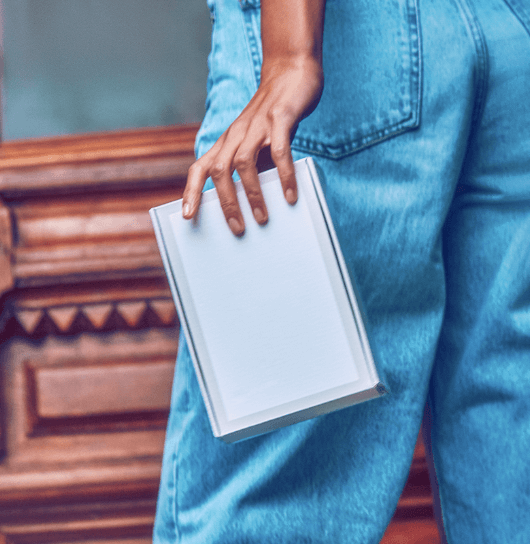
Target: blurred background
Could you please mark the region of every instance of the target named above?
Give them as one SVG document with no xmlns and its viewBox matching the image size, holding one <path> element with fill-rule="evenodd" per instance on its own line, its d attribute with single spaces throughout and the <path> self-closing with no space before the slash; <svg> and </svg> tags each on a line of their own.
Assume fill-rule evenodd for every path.
<svg viewBox="0 0 530 544">
<path fill-rule="evenodd" d="M 206 2 L 185 0 L 2 0 L 4 65 L 2 102 L 3 140 L 40 137 L 96 131 L 168 125 L 201 121 L 204 110 L 207 68 L 206 60 L 210 42 L 210 22 Z"/>
<path fill-rule="evenodd" d="M 194 140 L 204 109 L 211 22 L 205 0 L 0 0 L 2 69 L 1 78 L 0 211 L 0 544 L 150 544 L 179 331 L 179 324 L 163 270 L 148 213 L 149 208 L 181 197 L 188 168 L 194 159 Z M 439 543 L 423 442 L 419 439 L 405 490 L 383 543 L 432 544 Z"/>
</svg>

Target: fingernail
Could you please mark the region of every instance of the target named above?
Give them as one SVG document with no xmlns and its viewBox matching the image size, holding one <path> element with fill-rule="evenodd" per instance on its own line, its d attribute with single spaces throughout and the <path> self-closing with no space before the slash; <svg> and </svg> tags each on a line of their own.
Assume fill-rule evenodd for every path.
<svg viewBox="0 0 530 544">
<path fill-rule="evenodd" d="M 262 223 L 265 221 L 265 216 L 262 209 L 260 208 L 254 208 L 253 211 L 254 216 L 257 222 L 261 224 Z"/>
<path fill-rule="evenodd" d="M 185 203 L 183 206 L 182 210 L 183 216 L 188 216 L 190 212 L 191 207 L 190 206 L 188 203 Z"/>
<path fill-rule="evenodd" d="M 297 198 L 294 191 L 293 190 L 289 188 L 288 190 L 287 188 L 285 195 L 287 200 L 289 204 L 293 204 L 296 203 Z"/>
<path fill-rule="evenodd" d="M 238 236 L 242 234 L 243 234 L 243 229 L 241 224 L 236 218 L 232 217 L 228 219 L 228 224 L 230 229 L 234 235 Z"/>
</svg>

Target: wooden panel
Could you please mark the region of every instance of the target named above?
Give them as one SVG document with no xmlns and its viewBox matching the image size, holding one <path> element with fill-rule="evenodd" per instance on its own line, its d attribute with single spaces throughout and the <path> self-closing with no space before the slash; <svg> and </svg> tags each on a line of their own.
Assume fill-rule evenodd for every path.
<svg viewBox="0 0 530 544">
<path fill-rule="evenodd" d="M 36 401 L 36 414 L 40 419 L 53 418 L 62 418 L 109 414 L 118 414 L 136 411 L 153 411 L 164 410 L 169 407 L 171 387 L 174 365 L 173 361 L 152 362 L 148 361 L 128 362 L 101 364 L 65 365 L 46 368 L 31 366 L 30 370 L 35 383 Z"/>
<path fill-rule="evenodd" d="M 119 501 L 89 502 L 77 506 L 55 505 L 35 505 L 29 510 L 18 508 L 3 508 L 0 512 L 0 541 L 18 544 L 62 543 L 87 542 L 101 543 L 110 540 L 117 544 L 145 544 L 151 541 L 152 527 L 154 519 L 154 499 L 140 499 Z"/>
<path fill-rule="evenodd" d="M 183 184 L 176 184 L 171 190 L 138 190 L 129 196 L 114 192 L 91 196 L 82 195 L 65 198 L 49 197 L 27 198 L 22 202 L 12 202 L 11 209 L 17 228 L 17 243 L 13 251 L 13 273 L 17 286 L 21 287 L 55 283 L 75 283 L 116 278 L 163 276 L 163 271 L 148 211 L 150 207 L 179 198 L 182 194 Z"/>
<path fill-rule="evenodd" d="M 131 427 L 164 428 L 168 413 L 174 367 L 173 359 L 157 361 L 139 360 L 100 363 L 85 361 L 81 364 L 66 363 L 54 366 L 40 366 L 34 362 L 27 365 L 28 387 L 28 399 L 31 415 L 30 435 L 61 434 L 92 430 L 107 431 L 111 429 Z"/>
<path fill-rule="evenodd" d="M 146 212 L 144 203 L 142 211 L 127 210 L 122 212 L 116 210 L 111 213 L 102 211 L 94 213 L 86 204 L 84 210 L 71 210 L 68 215 L 53 217 L 53 222 L 50 221 L 50 217 L 29 217 L 24 221 L 20 221 L 20 213 L 18 218 L 20 225 L 18 231 L 19 244 L 28 247 L 52 243 L 56 244 L 77 241 L 81 238 L 86 241 L 97 241 L 112 237 L 136 237 L 150 235 L 152 231 L 152 225 Z"/>
<path fill-rule="evenodd" d="M 60 466 L 55 471 L 40 465 L 31 471 L 15 466 L 10 470 L 1 470 L 0 475 L 0 511 L 7 512 L 15 506 L 20 506 L 27 516 L 36 506 L 53 504 L 66 505 L 70 511 L 81 510 L 88 500 L 99 502 L 120 499 L 138 500 L 149 498 L 153 500 L 152 513 L 159 484 L 161 457 L 141 462 L 136 461 L 133 454 L 128 459 L 123 452 L 122 462 L 113 466 L 108 463 L 90 464 L 84 469 L 73 469 L 67 466 Z M 149 436 L 138 434 L 137 440 L 148 440 Z"/>
<path fill-rule="evenodd" d="M 38 342 L 15 340 L 3 345 L 0 358 L 4 376 L 3 388 L 0 393 L 7 408 L 6 456 L 0 463 L 0 504 L 9 505 L 39 501 L 81 501 L 87 497 L 136 496 L 155 496 L 159 477 L 173 367 L 177 348 L 176 329 L 151 330 L 127 333 L 123 332 L 62 338 L 50 337 Z M 76 395 L 61 398 L 66 387 L 77 387 L 82 399 L 82 410 L 76 410 Z M 92 374 L 94 389 L 89 389 L 78 379 L 90 375 L 90 369 L 99 369 L 101 381 Z M 114 384 L 116 389 L 110 392 L 113 400 L 107 399 L 106 382 Z M 37 388 L 44 396 L 43 404 L 38 408 Z M 106 413 L 97 413 L 98 398 L 104 406 Z M 27 390 L 30 383 L 34 383 L 35 391 Z M 127 395 L 120 394 L 120 387 L 125 388 Z M 33 376 L 28 382 L 28 367 Z M 108 374 L 114 378 L 108 382 Z"/>
<path fill-rule="evenodd" d="M 76 521 L 60 523 L 45 523 L 34 525 L 11 526 L 7 525 L 1 528 L 7 542 L 11 544 L 42 544 L 68 541 L 73 542 L 85 541 L 91 539 L 117 540 L 126 537 L 144 537 L 144 540 L 148 539 L 152 533 L 153 518 L 149 516 L 141 517 L 114 519 L 103 519 Z"/>
</svg>

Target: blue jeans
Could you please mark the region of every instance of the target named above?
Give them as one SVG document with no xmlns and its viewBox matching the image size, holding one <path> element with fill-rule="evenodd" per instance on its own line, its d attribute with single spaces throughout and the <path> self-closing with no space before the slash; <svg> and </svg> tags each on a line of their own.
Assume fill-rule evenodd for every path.
<svg viewBox="0 0 530 544">
<path fill-rule="evenodd" d="M 391 390 L 391 395 L 230 446 L 213 438 L 185 342 L 180 343 L 155 529 L 155 543 L 214 544 L 378 543 L 384 533 L 406 479 L 426 401 L 430 402 L 432 448 L 447 539 L 452 544 L 500 543 L 529 544 L 530 535 L 530 5 L 527 0 L 418 0 L 395 0 L 391 2 L 327 0 L 324 38 L 325 92 L 317 110 L 300 124 L 293 145 L 295 159 L 312 154 L 324 173 L 323 186 L 348 267 L 356 279 L 367 312 L 371 338 Z M 259 2 L 251 0 L 209 0 L 214 21 L 207 112 L 197 140 L 197 155 L 203 154 L 236 117 L 257 89 L 261 59 Z"/>
</svg>

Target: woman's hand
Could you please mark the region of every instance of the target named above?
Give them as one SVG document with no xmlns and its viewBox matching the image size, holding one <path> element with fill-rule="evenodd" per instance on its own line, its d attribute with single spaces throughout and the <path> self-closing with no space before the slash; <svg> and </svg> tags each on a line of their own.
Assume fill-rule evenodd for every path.
<svg viewBox="0 0 530 544">
<path fill-rule="evenodd" d="M 183 214 L 188 220 L 196 214 L 206 179 L 211 176 L 216 188 L 224 214 L 230 228 L 236 236 L 244 233 L 244 223 L 231 173 L 236 169 L 239 174 L 256 221 L 264 225 L 268 219 L 268 213 L 260 187 L 256 164 L 259 151 L 269 145 L 271 157 L 278 170 L 286 200 L 293 205 L 297 199 L 297 188 L 290 146 L 291 136 L 299 122 L 313 110 L 321 95 L 323 80 L 321 66 L 312 59 L 285 59 L 262 71 L 262 80 L 257 92 L 240 115 L 207 153 L 191 166 L 184 195 Z"/>
<path fill-rule="evenodd" d="M 290 143 L 299 122 L 313 111 L 319 101 L 323 87 L 323 76 L 321 58 L 321 48 L 324 0 L 262 0 L 262 30 L 264 59 L 261 74 L 261 83 L 256 93 L 242 112 L 208 152 L 191 166 L 183 198 L 183 216 L 187 219 L 193 218 L 198 210 L 202 190 L 207 179 L 210 175 L 217 191 L 226 220 L 232 232 L 239 236 L 243 234 L 245 227 L 232 178 L 235 169 L 239 174 L 256 221 L 262 225 L 268 221 L 268 213 L 258 179 L 257 162 L 259 151 L 269 146 L 272 160 L 278 169 L 285 197 L 291 205 L 297 201 L 297 189 Z"/>
</svg>

